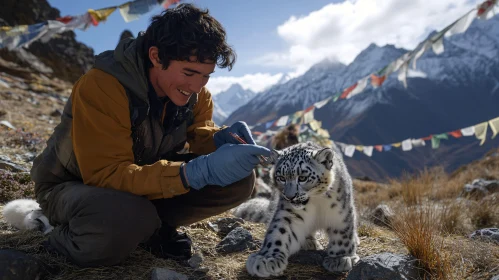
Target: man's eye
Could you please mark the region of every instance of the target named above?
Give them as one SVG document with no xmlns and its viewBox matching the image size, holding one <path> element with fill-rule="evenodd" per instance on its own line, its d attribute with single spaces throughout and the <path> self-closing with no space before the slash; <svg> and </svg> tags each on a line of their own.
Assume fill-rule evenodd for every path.
<svg viewBox="0 0 499 280">
<path fill-rule="evenodd" d="M 303 182 L 307 181 L 307 177 L 305 176 L 299 176 L 298 179 L 299 182 Z"/>
<path fill-rule="evenodd" d="M 192 74 L 186 73 L 184 73 L 184 75 L 190 77 L 194 75 L 195 74 L 190 73 Z"/>
</svg>

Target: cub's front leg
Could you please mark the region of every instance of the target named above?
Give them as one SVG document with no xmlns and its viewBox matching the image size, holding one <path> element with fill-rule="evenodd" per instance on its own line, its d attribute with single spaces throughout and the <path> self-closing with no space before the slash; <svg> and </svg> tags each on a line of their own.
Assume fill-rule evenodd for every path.
<svg viewBox="0 0 499 280">
<path fill-rule="evenodd" d="M 327 250 L 328 256 L 323 260 L 323 265 L 328 271 L 335 272 L 339 272 L 350 271 L 352 268 L 360 259 L 356 253 L 358 242 L 358 238 L 355 229 L 353 219 L 349 223 L 342 228 L 328 228 L 327 231 L 329 238 L 329 242 Z"/>
<path fill-rule="evenodd" d="M 299 220 L 300 215 L 292 210 L 281 210 L 276 213 L 273 220 L 270 224 L 262 247 L 258 253 L 254 253 L 250 255 L 246 263 L 246 267 L 249 274 L 253 276 L 263 277 L 278 276 L 282 274 L 288 265 L 288 257 L 296 252 L 300 250 L 301 245 L 304 241 L 308 233 L 296 231 L 296 229 L 304 228 L 303 220 Z"/>
</svg>

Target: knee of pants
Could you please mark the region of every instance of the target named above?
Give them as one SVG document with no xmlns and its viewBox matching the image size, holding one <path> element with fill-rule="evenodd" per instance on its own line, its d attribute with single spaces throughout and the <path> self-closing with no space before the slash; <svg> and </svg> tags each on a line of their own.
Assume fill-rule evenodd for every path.
<svg viewBox="0 0 499 280">
<path fill-rule="evenodd" d="M 234 193 L 234 199 L 238 202 L 236 203 L 241 203 L 249 199 L 254 189 L 256 178 L 255 172 L 253 171 L 249 176 L 235 183 L 235 186 L 236 190 Z"/>
<path fill-rule="evenodd" d="M 69 230 L 71 234 L 67 237 L 66 242 L 72 242 L 69 244 L 64 244 L 70 248 L 65 248 L 72 259 L 81 266 L 89 267 L 89 266 L 112 265 L 122 262 L 136 248 L 138 244 L 149 239 L 160 226 L 160 221 L 155 208 L 150 201 L 142 197 L 110 194 L 111 195 L 101 195 L 88 200 L 89 205 L 81 210 L 76 217 L 72 218 L 69 224 Z"/>
</svg>

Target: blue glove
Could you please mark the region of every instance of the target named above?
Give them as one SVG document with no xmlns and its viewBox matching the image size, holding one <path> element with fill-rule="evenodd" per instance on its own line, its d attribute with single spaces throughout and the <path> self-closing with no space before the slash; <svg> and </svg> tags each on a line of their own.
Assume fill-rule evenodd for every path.
<svg viewBox="0 0 499 280">
<path fill-rule="evenodd" d="M 240 121 L 235 123 L 231 126 L 221 130 L 215 133 L 213 137 L 217 149 L 223 145 L 227 143 L 236 144 L 242 144 L 238 140 L 233 137 L 230 133 L 236 134 L 244 140 L 245 140 L 247 144 L 257 145 L 251 135 L 251 132 L 248 126 L 245 122 Z"/>
<path fill-rule="evenodd" d="M 240 180 L 250 175 L 255 166 L 259 164 L 259 155 L 270 156 L 270 150 L 262 146 L 239 144 L 241 145 L 225 144 L 211 154 L 200 156 L 182 165 L 180 169 L 182 180 L 185 185 L 198 190 L 207 185 L 218 185 L 224 187 Z"/>
</svg>

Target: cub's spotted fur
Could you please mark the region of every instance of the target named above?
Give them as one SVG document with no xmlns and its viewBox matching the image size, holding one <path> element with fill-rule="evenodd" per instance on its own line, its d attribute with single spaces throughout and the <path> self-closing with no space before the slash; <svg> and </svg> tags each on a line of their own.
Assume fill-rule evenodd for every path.
<svg viewBox="0 0 499 280">
<path fill-rule="evenodd" d="M 351 270 L 353 265 L 360 260 L 356 253 L 359 242 L 356 229 L 356 212 L 353 201 L 352 180 L 340 156 L 331 149 L 321 147 L 311 142 L 306 142 L 289 147 L 279 152 L 274 150 L 272 157 L 276 160 L 272 172 L 272 182 L 281 192 L 273 217 L 269 224 L 265 239 L 259 252 L 251 254 L 246 263 L 247 272 L 254 276 L 265 277 L 281 275 L 288 265 L 288 257 L 302 249 L 322 249 L 315 238 L 316 230 L 325 229 L 330 240 L 326 249 L 327 255 L 322 264 L 327 270 L 335 272 Z"/>
</svg>

